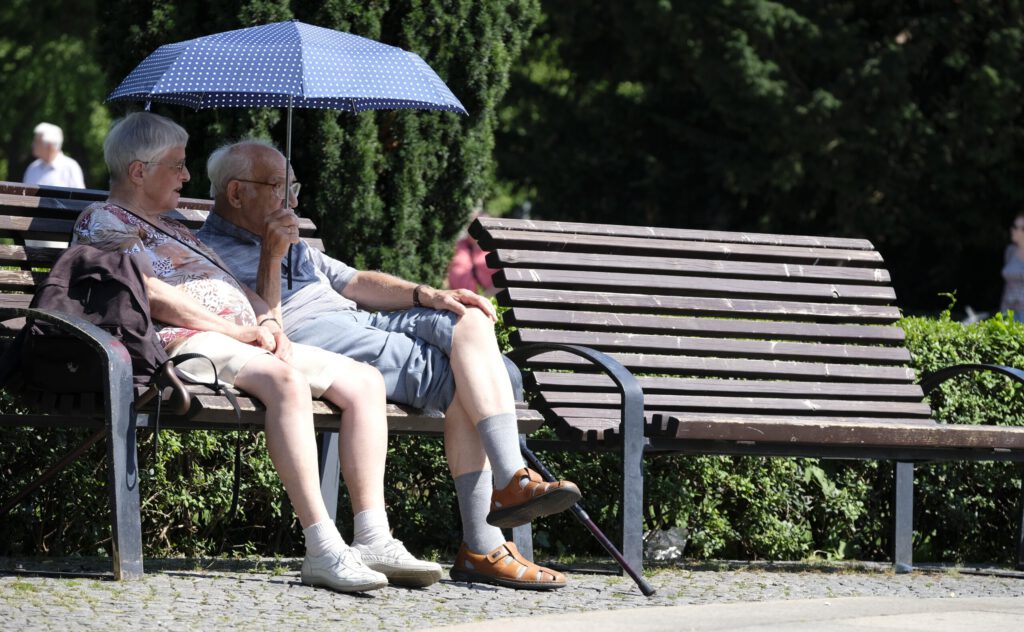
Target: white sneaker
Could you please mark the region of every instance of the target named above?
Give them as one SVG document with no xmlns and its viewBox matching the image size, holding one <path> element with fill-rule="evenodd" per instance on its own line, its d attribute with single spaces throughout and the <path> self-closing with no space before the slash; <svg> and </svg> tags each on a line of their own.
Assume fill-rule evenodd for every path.
<svg viewBox="0 0 1024 632">
<path fill-rule="evenodd" d="M 426 587 L 440 580 L 442 573 L 442 567 L 436 563 L 417 559 L 407 551 L 402 542 L 396 539 L 391 539 L 383 543 L 373 546 L 355 543 L 351 546 L 360 552 L 363 562 L 373 570 L 383 573 L 392 584 L 407 587 Z"/>
<path fill-rule="evenodd" d="M 358 551 L 350 546 L 339 552 L 335 551 L 319 556 L 306 555 L 301 570 L 301 580 L 303 584 L 326 587 L 341 592 L 360 592 L 373 590 L 385 587 L 388 583 L 387 576 L 369 568 L 364 564 Z"/>
</svg>

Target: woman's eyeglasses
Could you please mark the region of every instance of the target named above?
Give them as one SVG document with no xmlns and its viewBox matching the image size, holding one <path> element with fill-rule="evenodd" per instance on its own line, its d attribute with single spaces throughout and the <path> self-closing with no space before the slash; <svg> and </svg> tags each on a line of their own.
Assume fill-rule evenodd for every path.
<svg viewBox="0 0 1024 632">
<path fill-rule="evenodd" d="M 139 161 L 144 164 L 149 165 L 156 164 L 165 166 L 175 171 L 179 174 L 186 168 L 186 161 L 180 161 L 175 163 L 169 164 L 159 161 Z"/>
</svg>

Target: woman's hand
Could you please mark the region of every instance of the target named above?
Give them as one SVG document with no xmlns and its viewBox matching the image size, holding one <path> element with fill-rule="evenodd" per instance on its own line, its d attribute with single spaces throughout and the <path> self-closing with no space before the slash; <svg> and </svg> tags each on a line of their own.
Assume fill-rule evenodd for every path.
<svg viewBox="0 0 1024 632">
<path fill-rule="evenodd" d="M 274 352 L 277 346 L 276 340 L 274 335 L 268 327 L 262 326 L 246 326 L 235 326 L 230 335 L 237 340 L 249 344 Z"/>
</svg>

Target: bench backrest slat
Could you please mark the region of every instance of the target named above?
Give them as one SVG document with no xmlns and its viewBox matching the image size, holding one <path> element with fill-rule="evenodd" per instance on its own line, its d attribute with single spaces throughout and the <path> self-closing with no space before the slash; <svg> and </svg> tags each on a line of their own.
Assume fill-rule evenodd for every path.
<svg viewBox="0 0 1024 632">
<path fill-rule="evenodd" d="M 654 314 L 630 314 L 626 313 L 566 311 L 523 307 L 517 309 L 506 318 L 505 323 L 518 327 L 553 328 L 568 330 L 612 330 L 618 332 L 653 332 L 702 336 L 731 336 L 746 335 L 752 338 L 886 344 L 901 344 L 905 337 L 903 329 L 893 326 L 871 326 L 860 324 L 797 323 L 743 319 L 715 319 L 684 316 L 665 316 Z"/>
<path fill-rule="evenodd" d="M 665 239 L 770 245 L 868 250 L 875 250 L 869 240 L 853 238 L 769 234 L 765 233 L 744 233 L 641 226 L 633 226 L 535 220 L 518 220 L 499 218 L 486 218 L 486 224 L 489 231 L 507 230 L 564 233 L 578 235 L 592 235 L 622 237 L 637 237 L 649 240 Z"/>
<path fill-rule="evenodd" d="M 715 259 L 695 259 L 570 252 L 543 252 L 513 249 L 496 251 L 491 258 L 493 264 L 504 269 L 523 268 L 601 271 L 619 271 L 634 272 L 640 270 L 656 274 L 669 273 L 696 276 L 727 277 L 773 280 L 873 284 L 888 284 L 891 280 L 887 271 L 881 268 L 800 264 L 790 265 L 779 263 L 738 261 Z"/>
<path fill-rule="evenodd" d="M 799 301 L 640 294 L 630 292 L 611 294 L 607 291 L 602 292 L 513 287 L 498 293 L 499 304 L 507 305 L 568 309 L 586 309 L 598 311 L 632 311 L 645 314 L 694 315 L 725 318 L 739 316 L 772 319 L 825 322 L 855 322 L 890 324 L 900 317 L 899 309 L 892 305 L 868 305 Z"/>
</svg>

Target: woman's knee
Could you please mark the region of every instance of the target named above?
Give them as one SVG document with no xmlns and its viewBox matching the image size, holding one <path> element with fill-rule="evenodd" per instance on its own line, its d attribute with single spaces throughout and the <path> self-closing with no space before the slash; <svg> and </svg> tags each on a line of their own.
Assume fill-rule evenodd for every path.
<svg viewBox="0 0 1024 632">
<path fill-rule="evenodd" d="M 386 390 L 384 378 L 380 371 L 371 365 L 362 362 L 346 359 L 347 361 L 337 372 L 329 391 L 333 391 L 335 403 L 346 407 L 358 401 L 374 401 L 379 400 L 383 402 L 386 397 Z"/>
<path fill-rule="evenodd" d="M 274 356 L 266 355 L 250 361 L 238 375 L 239 386 L 263 399 L 270 399 L 285 401 L 306 400 L 310 399 L 310 391 L 308 382 L 302 373 Z"/>
</svg>

